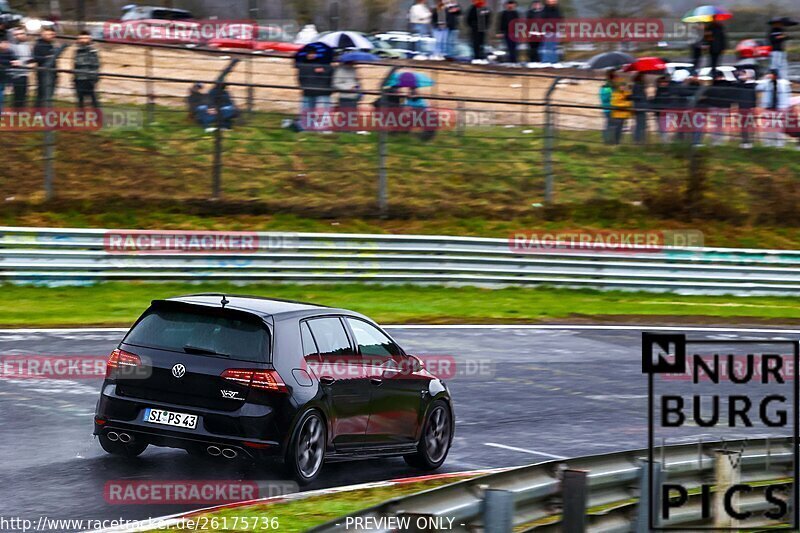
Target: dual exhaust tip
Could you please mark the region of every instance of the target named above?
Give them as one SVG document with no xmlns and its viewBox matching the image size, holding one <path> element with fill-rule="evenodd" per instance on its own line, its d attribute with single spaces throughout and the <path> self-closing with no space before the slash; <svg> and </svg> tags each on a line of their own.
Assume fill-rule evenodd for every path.
<svg viewBox="0 0 800 533">
<path fill-rule="evenodd" d="M 114 431 L 109 431 L 106 436 L 109 440 L 114 442 L 118 441 L 127 444 L 135 439 L 129 434 L 122 432 L 118 433 Z"/>
<path fill-rule="evenodd" d="M 222 456 L 228 459 L 233 459 L 237 457 L 238 453 L 236 450 L 229 448 L 220 448 L 216 446 L 212 445 L 207 447 L 207 453 L 212 456 L 217 457 L 221 455 Z"/>
</svg>

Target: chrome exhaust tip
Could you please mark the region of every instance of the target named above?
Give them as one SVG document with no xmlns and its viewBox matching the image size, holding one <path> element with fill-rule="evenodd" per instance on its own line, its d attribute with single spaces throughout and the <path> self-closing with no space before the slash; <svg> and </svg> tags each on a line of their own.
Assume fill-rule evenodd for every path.
<svg viewBox="0 0 800 533">
<path fill-rule="evenodd" d="M 237 455 L 238 455 L 236 451 L 232 449 L 227 448 L 222 450 L 222 454 L 225 458 L 229 459 L 233 459 L 237 457 Z"/>
<path fill-rule="evenodd" d="M 223 452 L 216 446 L 211 445 L 213 446 L 208 446 L 207 451 L 208 454 L 215 457 L 220 455 Z"/>
<path fill-rule="evenodd" d="M 130 435 L 126 433 L 119 433 L 118 435 L 119 441 L 120 441 L 124 443 L 128 443 L 132 441 L 133 437 Z"/>
<path fill-rule="evenodd" d="M 120 436 L 115 432 L 111 431 L 106 434 L 106 436 L 110 441 L 114 441 L 115 442 L 119 440 L 120 440 Z"/>
</svg>

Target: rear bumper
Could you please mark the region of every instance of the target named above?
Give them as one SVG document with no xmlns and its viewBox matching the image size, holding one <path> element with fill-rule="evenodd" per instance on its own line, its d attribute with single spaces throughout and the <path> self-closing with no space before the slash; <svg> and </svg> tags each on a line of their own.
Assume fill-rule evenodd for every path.
<svg viewBox="0 0 800 533">
<path fill-rule="evenodd" d="M 104 385 L 96 410 L 93 434 L 98 435 L 112 431 L 128 433 L 136 439 L 143 439 L 152 445 L 188 449 L 205 449 L 210 446 L 234 448 L 242 455 L 253 458 L 282 454 L 281 435 L 275 421 L 275 415 L 273 407 L 243 402 L 240 408 L 234 411 L 219 411 L 127 397 L 118 395 L 114 383 Z M 190 414 L 198 416 L 197 428 L 189 429 L 144 422 L 144 410 L 149 407 Z"/>
</svg>

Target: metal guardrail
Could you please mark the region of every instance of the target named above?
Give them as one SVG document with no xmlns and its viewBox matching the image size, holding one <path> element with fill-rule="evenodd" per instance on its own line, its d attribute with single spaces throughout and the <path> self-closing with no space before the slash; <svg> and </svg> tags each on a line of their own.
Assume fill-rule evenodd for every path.
<svg viewBox="0 0 800 533">
<path fill-rule="evenodd" d="M 484 522 L 491 515 L 488 496 L 503 491 L 513 500 L 511 524 L 516 531 L 624 532 L 649 532 L 649 509 L 658 508 L 657 502 L 649 501 L 647 476 L 648 468 L 646 449 L 571 459 L 550 461 L 482 476 L 404 497 L 396 498 L 353 514 L 332 521 L 312 529 L 312 533 L 325 533 L 345 530 L 366 530 L 357 524 L 370 524 L 369 532 L 391 531 L 378 526 L 389 522 L 378 520 L 387 517 L 430 517 L 453 518 L 451 531 L 503 531 L 511 529 Z M 714 483 L 719 460 L 728 461 L 727 452 L 742 453 L 734 467 L 741 482 L 768 485 L 779 481 L 784 484 L 793 476 L 792 438 L 739 440 L 686 444 L 665 447 L 657 451 L 653 466 L 663 482 L 676 483 L 685 487 L 690 495 L 688 503 L 676 509 L 668 521 L 662 521 L 660 526 L 696 526 L 713 524 L 714 516 L 703 520 L 698 488 L 704 483 Z M 571 500 L 577 487 L 585 513 L 584 525 L 576 529 L 574 523 L 569 528 L 563 523 L 565 518 L 575 518 L 564 510 L 576 504 Z M 772 506 L 754 492 L 751 497 L 739 497 L 740 510 L 765 511 Z M 584 472 L 582 487 L 571 486 L 571 477 L 566 472 Z M 355 521 L 356 517 L 369 520 Z"/>
<path fill-rule="evenodd" d="M 310 283 L 363 282 L 496 286 L 546 285 L 581 288 L 634 290 L 688 294 L 723 294 L 746 295 L 771 294 L 800 294 L 800 251 L 726 248 L 669 247 L 659 251 L 644 250 L 613 252 L 597 248 L 551 248 L 522 252 L 512 247 L 508 239 L 411 235 L 383 235 L 316 233 L 247 233 L 256 243 L 250 250 L 202 252 L 190 251 L 114 250 L 109 244 L 109 236 L 138 235 L 134 230 L 122 230 L 0 227 L 0 281 L 43 284 L 88 283 L 107 280 L 266 281 Z M 217 235 L 217 232 L 198 232 L 194 235 Z"/>
</svg>

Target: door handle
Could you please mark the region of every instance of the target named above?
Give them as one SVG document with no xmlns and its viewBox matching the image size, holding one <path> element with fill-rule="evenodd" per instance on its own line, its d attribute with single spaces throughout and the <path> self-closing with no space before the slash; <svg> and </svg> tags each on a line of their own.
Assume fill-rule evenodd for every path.
<svg viewBox="0 0 800 533">
<path fill-rule="evenodd" d="M 323 376 L 319 378 L 320 383 L 324 384 L 325 385 L 332 385 L 336 380 L 335 378 L 328 376 Z"/>
</svg>

